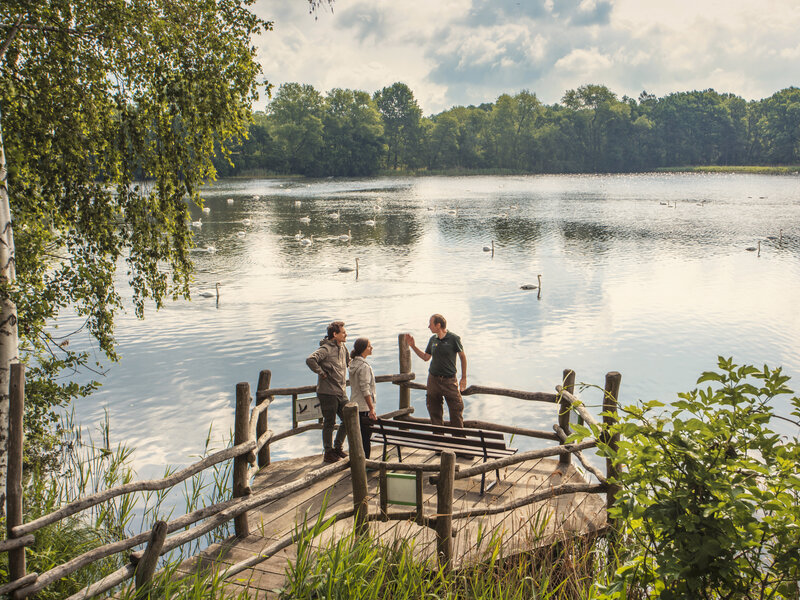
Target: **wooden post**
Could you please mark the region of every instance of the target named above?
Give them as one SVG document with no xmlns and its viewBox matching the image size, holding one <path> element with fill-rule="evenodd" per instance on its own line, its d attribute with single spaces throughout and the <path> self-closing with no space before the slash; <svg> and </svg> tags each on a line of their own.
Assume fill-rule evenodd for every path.
<svg viewBox="0 0 800 600">
<path fill-rule="evenodd" d="M 10 365 L 10 390 L 7 480 L 6 500 L 7 504 L 6 508 L 7 540 L 12 538 L 12 528 L 22 524 L 23 512 L 22 478 L 23 460 L 23 431 L 25 368 L 23 364 L 16 363 Z M 25 546 L 8 551 L 9 571 L 9 582 L 23 578 L 26 574 Z"/>
<path fill-rule="evenodd" d="M 239 382 L 236 387 L 236 404 L 234 438 L 234 444 L 239 445 L 249 441 L 249 417 L 251 400 L 249 384 L 245 382 Z M 248 481 L 249 466 L 246 455 L 234 457 L 233 474 L 233 498 L 248 496 L 250 492 Z M 242 538 L 249 535 L 249 528 L 247 512 L 234 518 L 235 535 Z"/>
<path fill-rule="evenodd" d="M 268 407 L 258 417 L 256 440 L 268 431 Z M 257 392 L 262 390 L 269 389 L 271 381 L 271 370 L 262 370 L 259 374 L 259 378 L 257 386 Z M 271 460 L 270 453 L 270 447 L 268 443 L 258 452 L 258 467 L 262 468 L 270 464 Z M 269 403 L 273 400 L 271 397 L 258 400 L 258 392 L 257 395 L 257 406 L 265 402 Z"/>
<path fill-rule="evenodd" d="M 411 352 L 404 333 L 398 335 L 399 353 L 399 370 L 400 374 L 404 374 L 411 373 Z M 399 408 L 402 409 L 410 407 L 410 388 L 401 384 L 399 387 Z"/>
<path fill-rule="evenodd" d="M 151 537 L 143 554 L 136 567 L 135 578 L 135 585 L 137 592 L 149 585 L 155 572 L 160 554 L 167 535 L 168 526 L 166 522 L 158 520 L 152 530 Z M 137 597 L 142 597 L 137 593 Z"/>
<path fill-rule="evenodd" d="M 603 409 L 604 414 L 603 419 L 604 428 L 608 428 L 617 422 L 617 409 L 621 378 L 621 374 L 617 372 L 609 372 L 606 376 L 604 392 Z M 607 514 L 613 506 L 620 488 L 615 483 L 609 483 L 607 495 Z M 608 523 L 611 527 L 609 539 L 609 562 L 614 558 L 611 553 L 615 551 L 616 531 L 616 523 L 611 519 L 607 517 Z M 608 436 L 607 430 L 604 441 L 612 451 L 616 451 L 618 447 L 619 435 Z M 607 477 L 609 480 L 617 477 L 617 471 L 611 459 L 607 457 L 606 462 Z"/>
<path fill-rule="evenodd" d="M 455 469 L 455 453 L 451 450 L 444 450 L 441 455 L 440 471 L 437 483 L 437 511 L 436 520 L 437 554 L 440 566 L 446 573 L 452 570 L 453 549 L 452 544 L 452 523 Z"/>
<path fill-rule="evenodd" d="M 570 426 L 570 421 L 572 410 L 571 403 L 561 394 L 560 399 L 558 423 L 568 437 L 571 433 Z M 574 394 L 574 386 L 576 377 L 575 372 L 566 368 L 563 372 L 563 389 L 571 394 Z M 572 454 L 562 454 L 559 459 L 559 466 L 565 466 L 571 464 L 572 460 Z"/>
<path fill-rule="evenodd" d="M 381 518 L 384 522 L 388 521 L 388 510 L 387 469 L 386 463 L 382 461 L 379 467 L 379 482 L 380 508 Z"/>
<path fill-rule="evenodd" d="M 343 410 L 343 418 L 346 428 L 348 440 L 353 496 L 353 501 L 355 512 L 356 531 L 360 535 L 366 533 L 368 528 L 367 518 L 368 514 L 367 489 L 366 462 L 361 436 L 359 419 L 358 406 L 355 402 L 348 402 Z"/>
</svg>

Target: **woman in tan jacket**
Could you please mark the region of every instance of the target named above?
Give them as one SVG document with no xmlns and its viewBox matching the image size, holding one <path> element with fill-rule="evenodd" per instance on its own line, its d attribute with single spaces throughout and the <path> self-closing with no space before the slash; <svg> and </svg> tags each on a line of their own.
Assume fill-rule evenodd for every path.
<svg viewBox="0 0 800 600">
<path fill-rule="evenodd" d="M 351 361 L 349 366 L 351 393 L 351 401 L 357 403 L 360 417 L 360 428 L 365 457 L 369 459 L 371 451 L 369 421 L 378 419 L 375 412 L 376 392 L 376 385 L 374 373 L 366 358 L 371 355 L 373 349 L 368 339 L 361 337 L 355 341 L 351 355 Z"/>
</svg>

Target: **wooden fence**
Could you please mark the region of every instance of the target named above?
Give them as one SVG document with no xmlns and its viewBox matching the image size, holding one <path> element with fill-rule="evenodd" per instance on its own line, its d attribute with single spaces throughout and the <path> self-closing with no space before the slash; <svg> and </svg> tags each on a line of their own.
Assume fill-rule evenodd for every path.
<svg viewBox="0 0 800 600">
<path fill-rule="evenodd" d="M 105 557 L 131 551 L 127 565 L 66 599 L 93 598 L 133 578 L 138 590 L 150 584 L 159 557 L 210 532 L 232 520 L 237 537 L 249 535 L 248 511 L 288 495 L 349 467 L 353 486 L 353 508 L 329 516 L 335 519 L 355 516 L 357 528 L 362 532 L 370 520 L 413 519 L 436 530 L 439 560 L 447 567 L 452 561 L 452 520 L 499 513 L 563 494 L 580 493 L 606 493 L 608 507 L 613 503 L 616 490 L 607 480 L 615 473 L 609 460 L 604 475 L 584 458 L 582 451 L 602 443 L 615 446 L 618 440 L 608 437 L 567 444 L 572 412 L 602 433 L 614 419 L 621 378 L 618 372 L 606 375 L 603 424 L 598 423 L 574 395 L 575 373 L 567 369 L 555 393 L 530 392 L 470 385 L 462 395 L 496 395 L 558 405 L 558 421 L 550 432 L 481 421 L 465 421 L 465 427 L 475 427 L 558 442 L 558 446 L 524 452 L 457 471 L 453 452 L 443 452 L 440 465 L 372 461 L 364 458 L 356 405 L 350 402 L 344 411 L 350 451 L 350 458 L 312 471 L 297 481 L 255 492 L 248 485 L 256 470 L 270 464 L 271 444 L 323 426 L 318 421 L 275 434 L 269 429 L 268 409 L 275 396 L 292 396 L 315 391 L 315 385 L 270 389 L 271 371 L 260 371 L 254 405 L 248 382 L 236 384 L 234 444 L 162 479 L 132 482 L 85 496 L 33 521 L 22 523 L 22 418 L 24 411 L 24 366 L 12 364 L 7 501 L 7 539 L 0 541 L 0 551 L 9 553 L 9 582 L 0 588 L 0 592 L 15 599 L 29 597 L 62 578 Z M 232 494 L 228 500 L 188 513 L 167 522 L 157 521 L 151 530 L 95 548 L 41 574 L 26 572 L 25 548 L 34 544 L 37 530 L 117 497 L 138 492 L 166 490 L 211 467 L 227 460 L 233 460 Z M 529 460 L 558 455 L 561 464 L 570 464 L 573 454 L 599 482 L 562 484 L 502 505 L 453 513 L 453 481 Z M 436 471 L 432 480 L 437 486 L 437 516 L 426 517 L 414 511 L 367 512 L 367 466 L 381 470 Z M 403 333 L 399 335 L 399 374 L 377 375 L 376 382 L 399 385 L 399 408 L 380 417 L 424 421 L 411 416 L 410 389 L 427 389 L 413 379 L 410 352 Z M 220 576 L 226 579 L 268 558 L 296 541 L 293 534 L 250 558 L 227 568 Z M 144 550 L 130 551 L 144 545 Z"/>
</svg>

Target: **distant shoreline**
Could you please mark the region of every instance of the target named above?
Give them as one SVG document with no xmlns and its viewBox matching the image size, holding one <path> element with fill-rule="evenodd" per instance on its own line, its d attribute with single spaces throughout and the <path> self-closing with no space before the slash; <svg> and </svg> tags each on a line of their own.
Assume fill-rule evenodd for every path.
<svg viewBox="0 0 800 600">
<path fill-rule="evenodd" d="M 402 170 L 380 171 L 372 175 L 367 175 L 360 178 L 401 176 L 406 177 L 441 176 L 512 176 L 535 175 L 612 175 L 649 173 L 732 173 L 786 175 L 800 175 L 800 165 L 779 166 L 775 165 L 715 166 L 695 166 L 663 167 L 648 171 L 634 171 L 607 173 L 580 173 L 574 172 L 552 173 L 536 173 L 503 169 L 476 169 L 472 170 L 462 169 L 432 170 Z M 316 177 L 310 177 L 298 174 L 278 174 L 255 170 L 254 171 L 218 178 L 222 179 L 293 179 L 297 180 L 312 179 L 323 179 Z M 332 178 L 341 179 L 353 179 L 343 176 Z"/>
</svg>

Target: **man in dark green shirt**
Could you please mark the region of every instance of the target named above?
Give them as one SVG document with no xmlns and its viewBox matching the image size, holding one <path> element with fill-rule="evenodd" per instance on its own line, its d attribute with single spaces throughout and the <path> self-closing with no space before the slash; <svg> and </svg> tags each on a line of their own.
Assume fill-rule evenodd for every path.
<svg viewBox="0 0 800 600">
<path fill-rule="evenodd" d="M 467 359 L 459 336 L 447 331 L 445 318 L 440 313 L 430 316 L 429 329 L 433 333 L 424 352 L 417 347 L 413 336 L 406 334 L 406 340 L 411 348 L 422 360 L 431 362 L 427 384 L 426 402 L 432 424 L 443 425 L 443 400 L 447 402 L 450 419 L 449 425 L 455 427 L 463 427 L 463 401 L 460 392 L 466 388 L 467 376 Z M 460 358 L 461 370 L 461 379 L 457 383 L 456 374 L 456 356 Z"/>
</svg>

